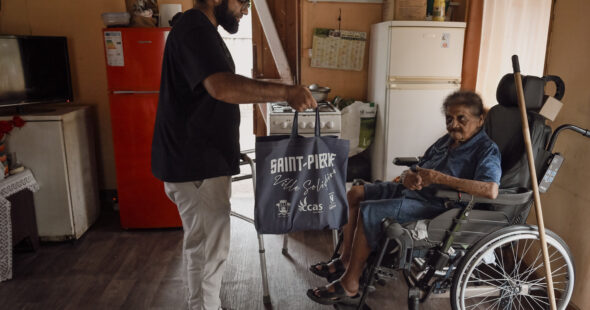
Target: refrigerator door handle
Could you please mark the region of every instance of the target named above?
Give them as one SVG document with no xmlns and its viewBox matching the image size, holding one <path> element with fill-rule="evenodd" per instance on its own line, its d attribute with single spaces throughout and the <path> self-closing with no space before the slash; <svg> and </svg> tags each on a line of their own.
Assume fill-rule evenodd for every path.
<svg viewBox="0 0 590 310">
<path fill-rule="evenodd" d="M 388 88 L 392 90 L 432 90 L 451 89 L 455 89 L 460 87 L 460 83 L 456 83 L 423 83 L 419 84 L 399 83 L 389 83 Z"/>
<path fill-rule="evenodd" d="M 113 94 L 157 94 L 160 92 L 158 91 L 113 91 Z"/>
<path fill-rule="evenodd" d="M 436 84 L 440 83 L 457 84 L 461 83 L 461 77 L 445 77 L 415 76 L 409 77 L 405 76 L 388 76 L 388 83 L 397 83 L 420 84 Z"/>
</svg>

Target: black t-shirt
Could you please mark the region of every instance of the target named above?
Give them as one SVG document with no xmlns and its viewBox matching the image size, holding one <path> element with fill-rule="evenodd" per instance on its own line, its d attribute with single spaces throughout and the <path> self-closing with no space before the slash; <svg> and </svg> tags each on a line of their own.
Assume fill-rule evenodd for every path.
<svg viewBox="0 0 590 310">
<path fill-rule="evenodd" d="M 168 182 L 186 182 L 221 176 L 233 175 L 239 173 L 239 132 L 240 114 L 238 105 L 219 101 L 210 96 L 203 85 L 204 79 L 217 72 L 235 72 L 235 66 L 232 58 L 217 30 L 203 13 L 195 8 L 184 13 L 169 33 L 165 48 L 162 70 L 160 93 L 152 145 L 152 172 L 158 179 Z"/>
</svg>

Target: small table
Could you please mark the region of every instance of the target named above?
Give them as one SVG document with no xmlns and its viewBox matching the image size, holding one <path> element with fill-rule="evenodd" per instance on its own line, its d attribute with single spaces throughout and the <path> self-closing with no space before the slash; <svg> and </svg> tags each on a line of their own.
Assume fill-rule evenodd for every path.
<svg viewBox="0 0 590 310">
<path fill-rule="evenodd" d="M 40 188 L 30 170 L 26 170 L 17 174 L 8 177 L 0 181 L 0 282 L 7 280 L 12 278 L 12 263 L 13 241 L 11 206 L 12 206 L 11 199 L 15 204 L 15 209 L 20 201 L 31 201 L 30 195 L 23 191 L 28 190 L 34 193 Z M 26 210 L 19 210 L 13 214 L 18 217 L 24 214 L 29 216 L 29 220 L 34 220 L 34 211 L 31 219 L 31 212 Z M 34 229 L 34 235 L 36 232 L 36 224 L 34 228 L 28 225 L 21 226 Z M 31 240 L 31 244 L 34 248 L 37 245 L 36 240 Z M 19 238 L 22 234 L 20 224 L 18 234 Z"/>
</svg>

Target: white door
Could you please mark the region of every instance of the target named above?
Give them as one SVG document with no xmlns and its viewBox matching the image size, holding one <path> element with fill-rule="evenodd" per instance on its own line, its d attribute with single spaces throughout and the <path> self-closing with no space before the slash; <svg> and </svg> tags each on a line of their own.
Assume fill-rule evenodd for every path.
<svg viewBox="0 0 590 310">
<path fill-rule="evenodd" d="M 390 36 L 390 58 L 389 75 L 390 79 L 410 79 L 415 81 L 424 80 L 456 80 L 461 78 L 464 35 L 465 28 L 415 27 L 391 27 Z"/>
<path fill-rule="evenodd" d="M 392 164 L 395 157 L 411 157 L 422 156 L 427 148 L 446 133 L 445 119 L 442 109 L 442 103 L 449 94 L 459 89 L 459 85 L 449 84 L 435 84 L 431 85 L 417 84 L 399 84 L 389 88 L 384 115 L 383 138 L 384 143 L 380 164 L 373 160 L 373 179 L 392 180 L 408 167 L 399 167 Z"/>
</svg>

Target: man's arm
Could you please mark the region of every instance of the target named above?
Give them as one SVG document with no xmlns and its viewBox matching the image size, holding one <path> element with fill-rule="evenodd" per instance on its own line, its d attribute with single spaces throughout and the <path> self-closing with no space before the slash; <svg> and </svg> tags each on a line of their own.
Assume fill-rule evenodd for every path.
<svg viewBox="0 0 590 310">
<path fill-rule="evenodd" d="M 243 103 L 260 103 L 278 101 L 286 101 L 290 106 L 299 111 L 302 111 L 308 108 L 315 108 L 317 104 L 310 91 L 305 86 L 277 84 L 268 82 L 258 81 L 228 72 L 220 72 L 208 76 L 203 82 L 204 87 L 211 96 L 216 99 L 224 102 L 236 104 Z"/>
<path fill-rule="evenodd" d="M 465 179 L 450 176 L 434 170 L 417 167 L 417 173 L 420 177 L 422 182 L 420 186 L 425 187 L 431 184 L 438 184 L 445 185 L 456 190 L 468 193 L 472 195 L 493 199 L 497 198 L 498 192 L 498 185 L 494 182 L 487 182 Z"/>
</svg>

